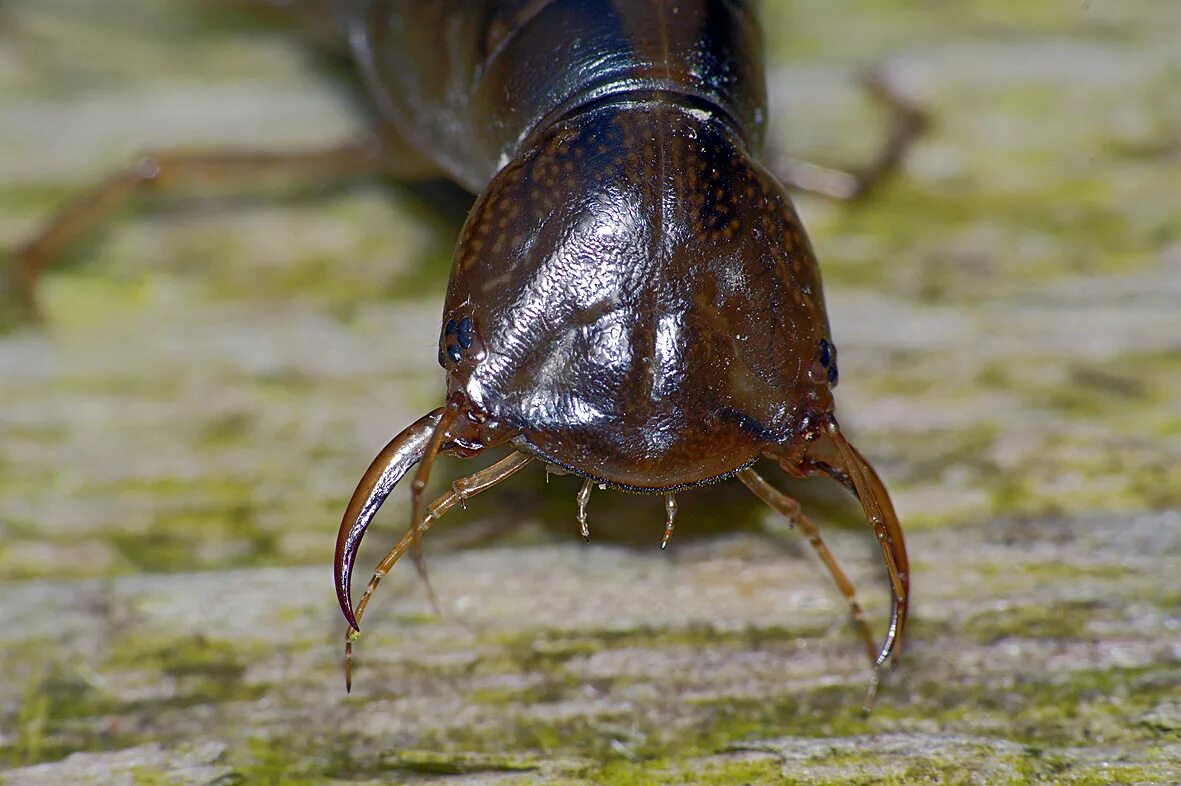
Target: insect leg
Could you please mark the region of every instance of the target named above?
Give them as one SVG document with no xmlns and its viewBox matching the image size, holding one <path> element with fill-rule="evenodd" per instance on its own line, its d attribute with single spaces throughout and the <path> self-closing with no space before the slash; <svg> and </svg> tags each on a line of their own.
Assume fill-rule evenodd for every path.
<svg viewBox="0 0 1181 786">
<path fill-rule="evenodd" d="M 585 542 L 589 543 L 591 539 L 587 514 L 587 507 L 590 494 L 593 487 L 593 482 L 589 479 L 585 479 L 576 497 L 577 505 L 577 520 L 580 526 L 581 534 Z"/>
<path fill-rule="evenodd" d="M 393 548 L 379 562 L 356 609 L 354 618 L 357 624 L 347 633 L 345 656 L 346 684 L 351 689 L 352 643 L 358 635 L 360 620 L 371 597 L 381 580 L 412 545 L 416 538 L 429 529 L 431 525 L 457 504 L 464 505 L 466 500 L 498 484 L 522 468 L 533 459 L 531 455 L 516 451 L 488 468 L 459 479 L 452 484 L 450 489 L 426 506 L 426 514 L 413 532 L 407 532 Z"/>
<path fill-rule="evenodd" d="M 772 163 L 772 169 L 784 184 L 794 188 L 818 194 L 832 199 L 849 201 L 863 198 L 896 170 L 912 144 L 927 128 L 929 120 L 925 113 L 891 87 L 880 70 L 870 72 L 862 78 L 862 85 L 872 97 L 887 107 L 891 115 L 890 128 L 883 147 L 869 164 L 851 171 L 841 171 L 787 156 L 776 157 Z"/>
<path fill-rule="evenodd" d="M 411 514 L 410 523 L 407 533 L 410 538 L 410 554 L 417 573 L 425 586 L 429 602 L 436 614 L 442 616 L 437 597 L 430 582 L 425 563 L 422 556 L 419 533 L 422 497 L 429 479 L 434 462 L 447 435 L 448 429 L 458 413 L 458 406 L 452 400 L 445 408 L 426 447 L 411 485 Z"/>
<path fill-rule="evenodd" d="M 41 274 L 57 260 L 70 244 L 116 210 L 137 192 L 181 189 L 197 184 L 236 180 L 249 182 L 251 178 L 281 174 L 329 177 L 341 177 L 370 172 L 396 173 L 396 167 L 380 140 L 375 136 L 326 148 L 287 153 L 253 150 L 233 150 L 203 153 L 164 151 L 145 154 L 129 167 L 112 175 L 62 207 L 35 236 L 15 251 L 11 274 L 16 297 L 30 313 L 35 313 L 37 283 Z"/>
<path fill-rule="evenodd" d="M 660 548 L 663 550 L 666 549 L 674 530 L 675 518 L 677 511 L 677 504 L 675 500 L 675 494 L 671 493 L 665 493 L 665 506 L 666 516 L 665 525 Z"/>
<path fill-rule="evenodd" d="M 839 590 L 849 605 L 851 616 L 865 647 L 867 655 L 872 666 L 872 675 L 865 703 L 866 710 L 871 709 L 876 692 L 879 664 L 877 660 L 878 650 L 857 598 L 855 589 L 824 542 L 816 525 L 803 513 L 799 502 L 778 490 L 751 468 L 738 473 L 738 477 L 748 489 L 771 508 L 783 516 L 802 532 L 828 570 Z"/>
</svg>

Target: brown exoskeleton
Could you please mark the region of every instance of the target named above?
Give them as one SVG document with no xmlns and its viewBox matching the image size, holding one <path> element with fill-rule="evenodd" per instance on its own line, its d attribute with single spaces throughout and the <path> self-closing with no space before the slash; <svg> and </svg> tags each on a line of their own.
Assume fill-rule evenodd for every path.
<svg viewBox="0 0 1181 786">
<path fill-rule="evenodd" d="M 354 2 L 345 6 L 353 47 L 380 105 L 405 141 L 452 178 L 480 194 L 458 241 L 439 334 L 439 360 L 446 372 L 446 403 L 394 437 L 365 473 L 344 515 L 335 552 L 336 591 L 353 639 L 373 588 L 407 549 L 421 570 L 417 537 L 450 508 L 507 478 L 535 458 L 584 478 L 577 516 L 587 536 L 586 501 L 593 485 L 665 495 L 664 545 L 673 531 L 676 491 L 733 477 L 803 530 L 847 598 L 875 670 L 895 652 L 907 618 L 908 566 L 902 531 L 884 486 L 869 463 L 846 441 L 832 410 L 838 367 L 814 255 L 788 195 L 758 159 L 766 110 L 758 27 L 751 4 L 718 0 L 679 3 L 597 0 L 534 2 Z M 891 583 L 892 613 L 884 644 L 876 648 L 850 585 L 797 503 L 771 486 L 752 467 L 761 458 L 773 459 L 789 476 L 828 475 L 854 492 L 878 539 Z M 410 532 L 381 562 L 356 608 L 349 592 L 357 548 L 375 513 L 395 485 L 415 464 Z M 422 498 L 434 459 L 441 453 L 467 457 L 506 444 L 509 457 L 458 482 L 423 510 Z M 902 129 L 864 185 L 896 159 L 916 125 L 914 112 L 903 112 Z"/>
<path fill-rule="evenodd" d="M 909 593 L 908 564 L 902 531 L 884 486 L 871 465 L 848 443 L 833 413 L 838 353 L 827 321 L 817 260 L 781 181 L 842 198 L 862 195 L 894 165 L 922 125 L 922 115 L 878 86 L 895 110 L 896 123 L 881 156 L 857 176 L 774 161 L 779 180 L 762 160 L 766 105 L 760 31 L 753 2 L 729 0 L 335 0 L 335 18 L 345 32 L 380 117 L 378 140 L 296 154 L 151 155 L 70 205 L 18 254 L 17 284 L 31 301 L 35 277 L 71 239 L 127 195 L 145 186 L 165 186 L 222 174 L 296 169 L 311 173 L 383 172 L 406 179 L 444 175 L 478 195 L 456 248 L 440 329 L 439 360 L 446 372 L 445 404 L 402 431 L 378 455 L 353 494 L 339 531 L 334 562 L 336 595 L 349 626 L 349 653 L 374 587 L 407 550 L 422 573 L 418 537 L 449 509 L 505 479 L 535 459 L 583 478 L 577 519 L 588 536 L 587 500 L 593 485 L 665 495 L 664 545 L 674 529 L 676 491 L 736 477 L 763 501 L 801 527 L 848 601 L 874 670 L 891 658 L 903 637 Z M 883 644 L 876 646 L 849 583 L 797 502 L 770 485 L 752 466 L 766 457 L 791 476 L 828 475 L 855 494 L 878 540 L 890 581 L 893 607 Z M 365 531 L 391 490 L 414 465 L 410 530 L 379 564 L 358 604 L 351 600 L 352 566 Z M 422 496 L 438 454 L 469 457 L 502 445 L 512 451 L 497 463 L 454 483 L 448 492 L 424 507 Z"/>
</svg>

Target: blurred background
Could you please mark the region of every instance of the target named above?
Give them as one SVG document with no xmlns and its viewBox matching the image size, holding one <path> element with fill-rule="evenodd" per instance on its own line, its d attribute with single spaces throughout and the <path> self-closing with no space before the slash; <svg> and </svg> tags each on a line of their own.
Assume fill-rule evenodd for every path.
<svg viewBox="0 0 1181 786">
<path fill-rule="evenodd" d="M 900 668 L 886 676 L 874 714 L 860 713 L 867 669 L 843 602 L 810 549 L 732 483 L 679 495 L 681 526 L 663 554 L 661 499 L 602 492 L 591 496 L 592 545 L 577 537 L 574 477 L 549 479 L 535 466 L 438 525 L 424 542 L 444 617 L 434 616 L 409 564 L 393 571 L 366 617 L 351 696 L 339 671 L 344 628 L 332 594 L 330 561 L 338 518 L 362 470 L 392 434 L 443 400 L 435 343 L 451 252 L 470 199 L 445 183 L 411 188 L 376 179 L 268 178 L 142 198 L 75 244 L 41 285 L 42 323 L 21 324 L 10 296 L 0 307 L 0 663 L 0 778 L 5 783 L 489 783 L 1170 782 L 1181 752 L 1181 152 L 1181 11 L 1173 0 L 788 1 L 764 3 L 774 149 L 836 167 L 864 163 L 882 141 L 887 117 L 858 87 L 858 75 L 873 65 L 933 119 L 899 174 L 863 205 L 797 198 L 821 262 L 842 371 L 837 413 L 886 480 L 909 536 L 915 613 Z M 294 150 L 336 143 L 371 127 L 347 61 L 287 15 L 228 0 L 4 0 L 0 5 L 0 250 L 16 247 L 64 202 L 145 150 L 243 148 Z M 883 631 L 888 599 L 875 543 L 852 503 L 822 480 L 790 483 L 768 467 L 772 480 L 801 499 L 858 588 L 876 635 Z M 386 505 L 357 564 L 361 579 L 406 526 L 405 492 Z M 435 472 L 437 488 L 475 465 L 449 459 Z"/>
</svg>

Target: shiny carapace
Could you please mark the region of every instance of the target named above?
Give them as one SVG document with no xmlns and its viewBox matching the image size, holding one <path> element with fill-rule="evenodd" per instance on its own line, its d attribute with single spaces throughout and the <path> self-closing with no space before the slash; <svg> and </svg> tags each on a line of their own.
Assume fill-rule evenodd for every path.
<svg viewBox="0 0 1181 786">
<path fill-rule="evenodd" d="M 904 537 L 884 487 L 870 464 L 847 442 L 833 413 L 839 354 L 826 316 L 819 270 L 806 234 L 783 185 L 761 161 L 766 105 L 756 8 L 738 0 L 667 2 L 631 0 L 355 1 L 340 7 L 355 53 L 382 114 L 385 145 L 423 173 L 443 174 L 479 194 L 458 241 L 439 331 L 438 358 L 447 378 L 441 406 L 394 437 L 365 474 L 343 518 L 336 549 L 335 588 L 353 639 L 373 587 L 407 550 L 419 566 L 418 536 L 446 511 L 536 460 L 585 479 L 576 504 L 584 534 L 588 533 L 587 498 L 593 485 L 665 495 L 664 544 L 673 530 L 676 491 L 735 477 L 805 531 L 851 605 L 875 670 L 895 653 L 905 624 L 909 586 Z M 854 492 L 880 544 L 892 591 L 892 613 L 883 645 L 875 647 L 847 581 L 799 506 L 757 474 L 752 465 L 765 458 L 791 476 L 827 475 Z M 410 530 L 378 567 L 360 604 L 353 605 L 350 587 L 357 548 L 376 511 L 398 481 L 414 467 Z M 497 448 L 508 453 L 499 463 L 456 482 L 446 494 L 424 507 L 422 497 L 432 464 L 440 454 L 468 457 Z"/>
</svg>

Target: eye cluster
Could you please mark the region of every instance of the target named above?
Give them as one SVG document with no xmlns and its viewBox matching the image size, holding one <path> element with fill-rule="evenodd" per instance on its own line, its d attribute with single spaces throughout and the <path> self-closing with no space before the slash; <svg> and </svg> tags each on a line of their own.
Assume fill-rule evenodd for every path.
<svg viewBox="0 0 1181 786">
<path fill-rule="evenodd" d="M 839 373 L 837 363 L 837 351 L 835 346 L 826 339 L 822 338 L 819 343 L 818 355 L 817 359 L 821 367 L 826 370 L 826 377 L 828 382 L 832 387 L 837 385 L 839 378 Z"/>
<path fill-rule="evenodd" d="M 464 360 L 478 361 L 483 355 L 479 342 L 475 324 L 473 318 L 468 315 L 463 315 L 457 318 L 448 319 L 444 327 L 439 356 L 439 365 L 444 366 L 447 359 L 454 364 L 461 364 Z"/>
</svg>

